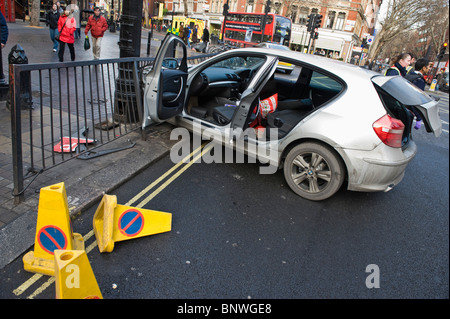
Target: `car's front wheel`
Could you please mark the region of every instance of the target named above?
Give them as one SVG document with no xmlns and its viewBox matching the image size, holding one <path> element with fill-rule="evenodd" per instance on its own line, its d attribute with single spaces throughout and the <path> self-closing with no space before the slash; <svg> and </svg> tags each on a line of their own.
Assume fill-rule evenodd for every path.
<svg viewBox="0 0 450 319">
<path fill-rule="evenodd" d="M 284 175 L 287 183 L 294 192 L 307 199 L 317 201 L 327 199 L 336 193 L 342 185 L 345 177 L 345 170 L 341 159 L 331 150 L 327 147 L 317 143 L 306 142 L 298 145 L 290 150 L 285 159 L 284 166 Z"/>
</svg>

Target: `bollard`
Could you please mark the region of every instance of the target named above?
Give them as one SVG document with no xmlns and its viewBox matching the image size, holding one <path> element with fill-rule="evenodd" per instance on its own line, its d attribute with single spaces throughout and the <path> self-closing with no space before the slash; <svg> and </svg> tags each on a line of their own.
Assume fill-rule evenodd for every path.
<svg viewBox="0 0 450 319">
<path fill-rule="evenodd" d="M 16 101 L 16 107 L 18 103 L 22 109 L 28 108 L 32 108 L 33 101 L 32 103 L 31 79 L 31 75 L 30 71 L 20 72 L 20 84 L 19 88 L 20 96 L 20 101 Z M 15 44 L 17 45 L 13 46 L 8 56 L 9 69 L 10 75 L 11 80 L 12 73 L 12 66 L 16 64 L 28 64 L 28 59 L 23 48 L 19 44 Z M 9 95 L 7 104 L 10 105 L 10 97 Z M 10 83 L 14 83 L 15 82 L 10 80 Z"/>
</svg>

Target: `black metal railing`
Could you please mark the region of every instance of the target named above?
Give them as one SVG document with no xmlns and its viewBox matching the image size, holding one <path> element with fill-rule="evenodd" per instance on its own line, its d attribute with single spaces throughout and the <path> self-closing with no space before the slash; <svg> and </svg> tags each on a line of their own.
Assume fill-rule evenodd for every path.
<svg viewBox="0 0 450 319">
<path fill-rule="evenodd" d="M 117 59 L 86 61 L 51 64 L 10 64 L 10 97 L 8 103 L 11 113 L 11 127 L 14 193 L 16 204 L 23 198 L 24 189 L 24 174 L 41 172 L 74 158 L 87 151 L 105 144 L 131 132 L 141 129 L 143 109 L 142 82 L 141 76 L 143 68 L 152 64 L 155 58 L 123 58 Z M 214 55 L 188 57 L 189 64 L 197 64 Z"/>
</svg>

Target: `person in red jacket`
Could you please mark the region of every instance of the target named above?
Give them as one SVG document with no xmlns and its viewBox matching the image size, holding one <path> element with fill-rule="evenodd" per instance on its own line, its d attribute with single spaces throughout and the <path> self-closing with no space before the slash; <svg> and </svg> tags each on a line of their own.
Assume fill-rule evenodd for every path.
<svg viewBox="0 0 450 319">
<path fill-rule="evenodd" d="M 70 15 L 70 11 L 66 9 L 58 21 L 58 30 L 60 35 L 59 38 L 60 46 L 58 54 L 60 63 L 64 61 L 65 44 L 67 44 L 69 48 L 71 57 L 71 61 L 75 61 L 74 37 L 74 32 L 76 29 L 76 22 L 73 16 Z"/>
<path fill-rule="evenodd" d="M 85 28 L 85 32 L 86 38 L 90 29 L 91 33 L 92 39 L 92 47 L 94 59 L 99 59 L 100 57 L 101 45 L 101 41 L 104 34 L 108 27 L 106 19 L 100 15 L 100 8 L 95 6 L 94 11 L 94 15 L 90 16 L 87 24 Z"/>
</svg>

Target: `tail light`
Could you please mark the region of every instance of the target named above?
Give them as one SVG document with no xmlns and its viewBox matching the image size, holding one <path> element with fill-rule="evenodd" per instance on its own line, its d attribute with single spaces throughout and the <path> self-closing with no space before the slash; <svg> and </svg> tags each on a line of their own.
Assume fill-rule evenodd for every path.
<svg viewBox="0 0 450 319">
<path fill-rule="evenodd" d="M 373 128 L 378 137 L 380 138 L 383 143 L 391 147 L 398 148 L 402 147 L 402 139 L 405 126 L 400 120 L 393 118 L 389 115 L 385 115 L 379 119 L 373 124 Z"/>
</svg>

